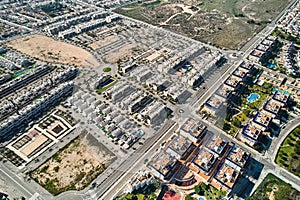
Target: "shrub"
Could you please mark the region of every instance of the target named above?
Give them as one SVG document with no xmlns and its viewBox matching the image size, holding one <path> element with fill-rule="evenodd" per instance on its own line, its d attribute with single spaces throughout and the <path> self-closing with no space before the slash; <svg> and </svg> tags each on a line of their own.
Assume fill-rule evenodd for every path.
<svg viewBox="0 0 300 200">
<path fill-rule="evenodd" d="M 53 168 L 55 172 L 58 172 L 59 170 L 59 166 L 57 166 Z"/>
<path fill-rule="evenodd" d="M 111 70 L 111 68 L 107 67 L 103 69 L 103 72 L 110 72 Z"/>
</svg>

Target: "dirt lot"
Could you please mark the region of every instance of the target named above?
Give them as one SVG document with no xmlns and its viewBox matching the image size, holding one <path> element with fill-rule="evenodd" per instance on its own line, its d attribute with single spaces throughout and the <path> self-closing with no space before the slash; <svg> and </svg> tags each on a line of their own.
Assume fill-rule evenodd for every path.
<svg viewBox="0 0 300 200">
<path fill-rule="evenodd" d="M 203 1 L 195 0 L 148 0 L 148 1 L 129 5 L 116 9 L 115 12 L 159 26 L 167 28 L 187 36 L 203 42 L 215 44 L 217 46 L 233 49 L 239 49 L 258 32 L 266 26 L 271 20 L 275 18 L 284 7 L 288 4 L 290 0 L 249 0 L 245 1 L 239 0 L 201 0 Z"/>
<path fill-rule="evenodd" d="M 133 48 L 137 47 L 136 46 L 135 44 L 128 44 L 124 45 L 120 48 L 112 52 L 111 52 L 102 58 L 107 62 L 112 63 L 112 64 L 117 63 L 117 61 L 126 57 L 127 56 L 131 55 L 133 52 Z"/>
<path fill-rule="evenodd" d="M 26 37 L 14 40 L 8 43 L 7 42 L 7 46 L 11 47 L 23 53 L 33 57 L 40 60 L 49 62 L 80 66 L 96 67 L 100 65 L 97 60 L 87 51 L 81 48 L 63 42 L 57 41 L 51 38 L 45 36 L 39 35 L 31 35 Z"/>
<path fill-rule="evenodd" d="M 90 44 L 89 47 L 90 47 L 94 50 L 95 50 L 101 47 L 109 44 L 113 42 L 115 42 L 119 40 L 119 37 L 114 35 L 110 35 L 112 36 L 109 36 L 101 40 L 99 40 Z"/>
<path fill-rule="evenodd" d="M 80 190 L 86 187 L 94 179 L 108 167 L 116 158 L 106 147 L 96 141 L 96 140 L 92 135 L 88 134 L 79 137 L 69 144 L 63 149 L 58 152 L 50 159 L 30 174 L 32 178 L 36 181 L 51 193 L 55 195 L 68 190 Z"/>
</svg>

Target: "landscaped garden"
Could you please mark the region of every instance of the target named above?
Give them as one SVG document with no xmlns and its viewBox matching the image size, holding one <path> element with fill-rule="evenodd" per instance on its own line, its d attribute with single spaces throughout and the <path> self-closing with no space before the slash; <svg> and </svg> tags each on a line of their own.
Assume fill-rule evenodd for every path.
<svg viewBox="0 0 300 200">
<path fill-rule="evenodd" d="M 194 187 L 195 193 L 201 196 L 205 196 L 206 200 L 216 200 L 220 199 L 226 195 L 227 194 L 223 191 L 217 189 L 210 185 L 207 185 L 203 183 L 202 183 L 199 185 Z M 187 200 L 190 197 L 186 197 Z"/>
<path fill-rule="evenodd" d="M 103 69 L 103 72 L 110 72 L 111 70 L 111 68 L 109 67 L 107 67 Z"/>
<path fill-rule="evenodd" d="M 134 191 L 133 192 L 122 196 L 116 199 L 121 200 L 153 200 L 157 199 L 156 191 L 160 188 L 160 184 L 159 182 L 155 182 L 155 183 L 148 186 L 147 185 L 142 188 L 139 189 Z"/>
<path fill-rule="evenodd" d="M 299 126 L 291 132 L 284 141 L 281 146 L 278 152 L 276 159 L 276 163 L 280 166 L 285 168 L 289 171 L 300 177 L 300 130 L 300 126 Z"/>
<path fill-rule="evenodd" d="M 263 200 L 267 199 L 280 200 L 287 200 L 298 199 L 300 196 L 300 192 L 291 187 L 292 186 L 288 184 L 272 174 L 268 174 L 261 184 L 259 186 L 255 192 L 252 196 L 253 197 L 248 197 L 247 200 Z"/>
<path fill-rule="evenodd" d="M 274 28 L 276 29 L 270 34 L 272 35 L 280 38 L 280 39 L 294 42 L 299 45 L 300 45 L 300 38 L 292 35 L 289 33 L 285 32 L 282 30 L 278 28 Z"/>
<path fill-rule="evenodd" d="M 261 86 L 250 82 L 242 85 L 237 93 L 231 96 L 232 97 L 228 100 L 228 104 L 225 115 L 221 116 L 217 119 L 216 124 L 219 128 L 221 128 L 229 134 L 234 135 L 241 128 L 245 125 L 247 121 L 254 117 L 254 112 L 259 110 L 264 104 L 268 98 L 272 93 L 273 89 L 273 85 L 269 84 L 270 83 L 265 83 Z M 257 95 L 255 100 L 249 102 L 249 98 L 254 94 Z"/>
</svg>

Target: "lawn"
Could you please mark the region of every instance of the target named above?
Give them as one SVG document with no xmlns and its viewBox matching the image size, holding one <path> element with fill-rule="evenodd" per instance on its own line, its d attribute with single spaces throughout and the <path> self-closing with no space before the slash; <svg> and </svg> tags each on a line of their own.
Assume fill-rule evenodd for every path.
<svg viewBox="0 0 300 200">
<path fill-rule="evenodd" d="M 196 193 L 196 194 L 200 195 L 204 195 L 207 200 L 216 200 L 220 199 L 226 195 L 226 193 L 213 187 L 214 186 L 203 184 L 205 183 L 201 183 L 199 186 L 195 186 L 194 189 Z"/>
<path fill-rule="evenodd" d="M 33 67 L 31 67 L 31 68 L 19 71 L 13 74 L 12 73 L 12 78 L 15 78 L 27 73 L 33 69 L 35 68 Z"/>
<path fill-rule="evenodd" d="M 261 184 L 259 186 L 253 195 L 249 198 L 246 199 L 251 200 L 263 200 L 267 199 L 282 200 L 287 200 L 298 199 L 300 196 L 300 192 L 291 187 L 292 186 L 288 184 L 272 174 L 268 174 Z M 273 198 L 270 197 L 275 197 Z"/>
<path fill-rule="evenodd" d="M 159 182 L 155 182 L 154 184 L 147 185 L 142 188 L 139 189 L 134 191 L 133 192 L 122 196 L 116 199 L 119 200 L 153 200 L 157 199 L 157 197 L 155 193 L 160 187 L 160 183 Z"/>
<path fill-rule="evenodd" d="M 278 152 L 275 160 L 278 165 L 287 169 L 287 170 L 300 177 L 300 138 L 299 140 L 300 134 L 300 126 L 299 126 L 291 132 L 284 141 L 281 146 Z"/>
</svg>

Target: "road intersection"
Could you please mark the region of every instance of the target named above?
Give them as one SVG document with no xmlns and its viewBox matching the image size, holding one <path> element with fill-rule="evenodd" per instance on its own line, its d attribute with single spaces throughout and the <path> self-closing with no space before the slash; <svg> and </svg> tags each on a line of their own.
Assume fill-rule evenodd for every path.
<svg viewBox="0 0 300 200">
<path fill-rule="evenodd" d="M 81 191 L 68 191 L 59 195 L 55 198 L 33 181 L 27 182 L 26 177 L 18 176 L 18 171 L 12 172 L 13 166 L 10 166 L 10 163 L 0 163 L 0 173 L 6 180 L 10 182 L 28 198 L 35 197 L 43 199 L 113 199 L 114 197 L 127 182 L 133 174 L 146 165 L 146 164 L 161 146 L 162 142 L 168 140 L 179 125 L 177 121 L 182 121 L 184 118 L 191 117 L 198 119 L 208 126 L 208 130 L 241 147 L 251 153 L 252 157 L 264 165 L 263 172 L 252 191 L 254 191 L 267 173 L 273 173 L 284 181 L 290 184 L 298 190 L 300 190 L 300 178 L 275 164 L 274 160 L 282 142 L 291 131 L 300 124 L 300 118 L 297 118 L 287 124 L 285 128 L 281 132 L 278 137 L 274 139 L 270 148 L 263 156 L 253 149 L 229 135 L 222 130 L 211 124 L 199 118 L 197 114 L 197 108 L 205 102 L 233 72 L 249 54 L 253 48 L 264 38 L 274 30 L 276 22 L 296 0 L 293 0 L 288 7 L 283 10 L 277 18 L 273 21 L 254 37 L 242 48 L 243 56 L 240 61 L 236 60 L 232 63 L 226 64 L 224 68 L 210 77 L 205 83 L 203 88 L 201 88 L 187 104 L 176 106 L 179 109 L 183 110 L 183 113 L 175 116 L 173 120 L 169 120 L 163 125 L 161 129 L 154 133 L 153 136 L 145 140 L 144 145 L 139 147 L 136 151 L 123 160 L 119 161 L 119 165 L 109 169 L 104 173 L 107 173 L 106 179 L 102 179 L 100 183 L 96 178 L 97 187 L 93 188 L 87 188 Z M 150 25 L 134 19 L 128 19 L 137 23 L 142 23 L 153 28 L 159 29 L 169 33 L 170 31 Z M 233 52 L 228 51 L 228 55 Z M 210 46 L 208 48 L 215 48 Z M 186 39 L 186 37 L 180 36 Z M 128 18 L 123 16 L 121 17 Z"/>
</svg>

